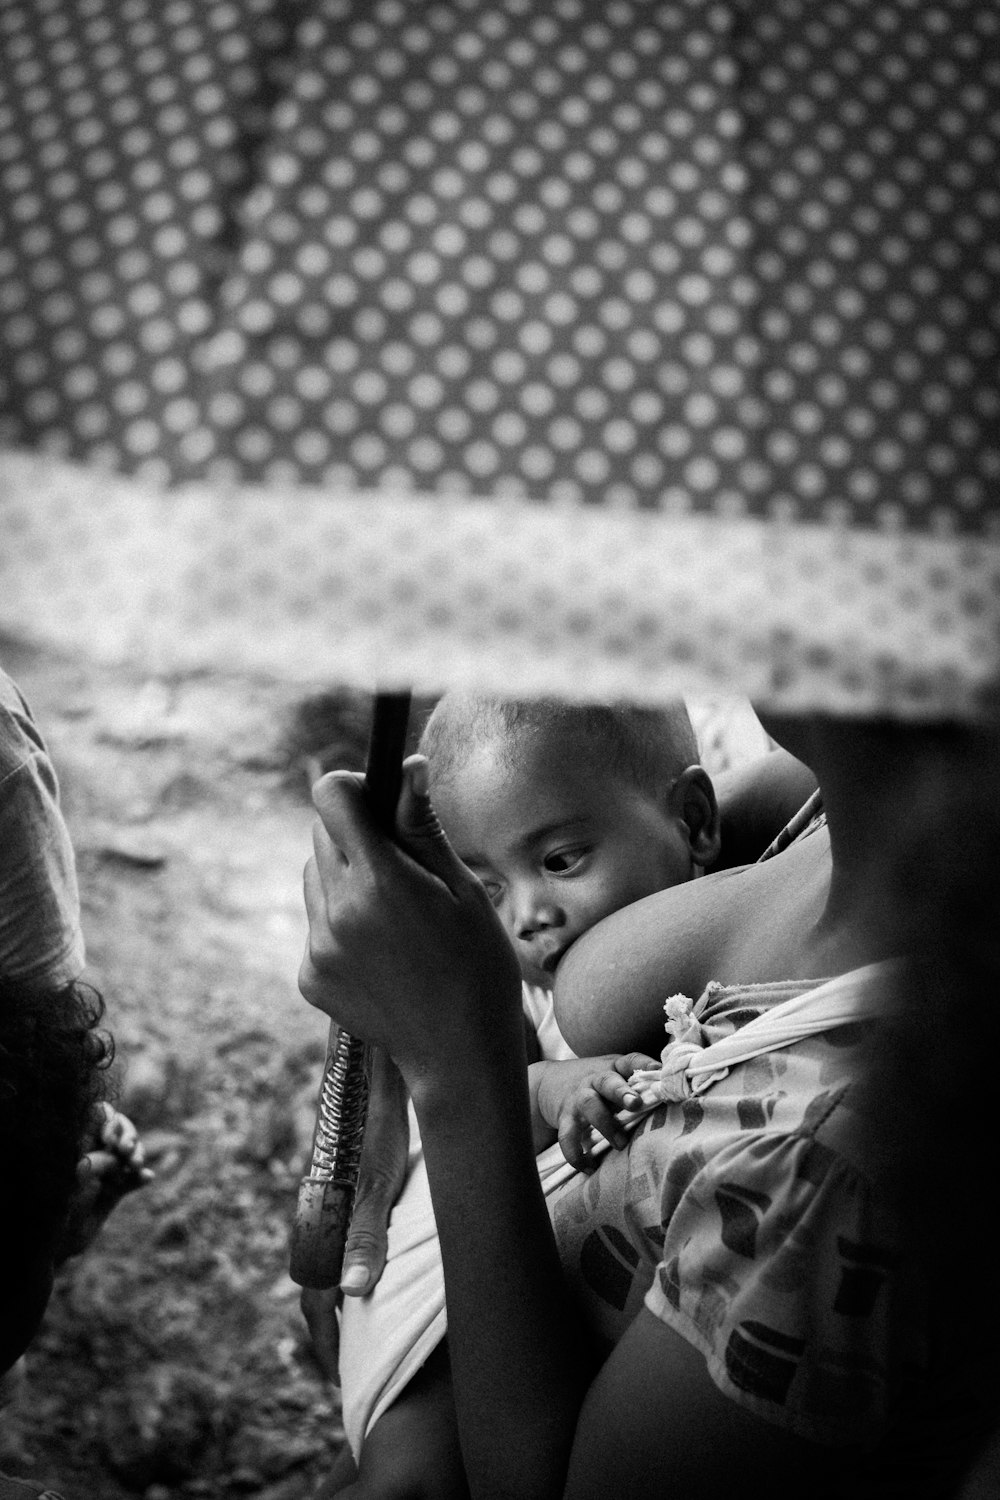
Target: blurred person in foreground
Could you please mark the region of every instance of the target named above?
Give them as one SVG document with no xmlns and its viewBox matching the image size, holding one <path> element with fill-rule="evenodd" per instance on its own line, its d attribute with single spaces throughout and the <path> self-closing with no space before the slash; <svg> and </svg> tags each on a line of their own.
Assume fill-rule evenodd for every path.
<svg viewBox="0 0 1000 1500">
<path fill-rule="evenodd" d="M 135 1125 L 108 1100 L 102 1078 L 114 1052 L 109 1036 L 97 1029 L 105 1007 L 100 996 L 80 980 L 86 961 L 74 853 L 60 804 L 58 781 L 44 740 L 21 690 L 0 669 L 0 1120 L 8 1186 L 6 1221 L 16 1229 L 4 1245 L 0 1406 L 14 1399 L 24 1372 L 21 1358 L 42 1318 L 57 1267 L 89 1246 L 120 1199 L 152 1179 Z M 0 1500 L 25 1493 L 25 1483 L 0 1476 Z"/>
</svg>

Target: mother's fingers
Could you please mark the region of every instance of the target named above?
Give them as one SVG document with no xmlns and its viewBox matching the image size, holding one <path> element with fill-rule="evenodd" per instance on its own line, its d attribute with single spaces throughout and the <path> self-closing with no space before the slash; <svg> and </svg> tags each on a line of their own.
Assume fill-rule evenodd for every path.
<svg viewBox="0 0 1000 1500">
<path fill-rule="evenodd" d="M 312 787 L 312 798 L 320 820 L 321 827 L 329 842 L 319 839 L 319 850 L 336 850 L 340 860 L 351 864 L 362 861 L 373 862 L 385 841 L 385 836 L 379 828 L 366 799 L 364 777 L 357 772 L 335 771 L 320 778 Z M 314 849 L 318 835 L 314 832 Z M 320 868 L 324 871 L 324 863 L 320 860 Z"/>
<path fill-rule="evenodd" d="M 395 842 L 379 827 L 360 779 L 335 773 L 319 780 L 312 793 L 323 828 L 303 877 L 310 936 L 298 978 L 302 995 L 353 1035 L 384 1045 L 407 1075 L 408 1067 L 446 1066 L 457 1030 L 469 1051 L 486 1044 L 483 1033 L 489 1021 L 498 1023 L 486 998 L 491 996 L 507 1024 L 520 1015 L 515 956 L 483 888 L 454 856 L 428 803 L 418 764 L 404 772 L 405 793 L 398 804 Z"/>
<path fill-rule="evenodd" d="M 319 969 L 329 962 L 332 952 L 332 935 L 330 931 L 326 888 L 315 857 L 306 862 L 303 879 L 304 897 L 308 923 L 308 934 L 299 973 L 299 988 L 304 997 L 313 1004 L 321 1004 L 316 997 L 316 987 L 319 982 Z"/>
<path fill-rule="evenodd" d="M 325 1377 L 339 1387 L 339 1327 L 337 1312 L 342 1303 L 342 1293 L 339 1287 L 328 1290 L 303 1289 L 300 1298 L 300 1307 L 311 1337 L 316 1358 Z"/>
<path fill-rule="evenodd" d="M 323 918 L 326 912 L 326 900 L 324 887 L 315 856 L 308 860 L 304 868 L 303 877 L 304 900 L 310 931 L 316 922 Z"/>
<path fill-rule="evenodd" d="M 338 897 L 345 889 L 345 882 L 350 866 L 342 851 L 331 837 L 318 817 L 314 821 L 312 830 L 313 856 L 307 861 L 303 874 L 304 898 L 311 939 L 322 944 L 323 936 L 327 933 L 329 920 L 335 915 Z"/>
<path fill-rule="evenodd" d="M 468 880 L 468 872 L 453 852 L 430 800 L 428 788 L 428 762 L 422 755 L 413 755 L 404 762 L 402 786 L 398 805 L 396 832 L 400 846 L 426 870 L 440 879 L 454 894 Z"/>
<path fill-rule="evenodd" d="M 332 837 L 321 815 L 313 820 L 312 834 L 313 854 L 321 872 L 325 874 L 335 874 L 340 870 L 347 867 L 348 861 L 344 851 Z"/>
</svg>

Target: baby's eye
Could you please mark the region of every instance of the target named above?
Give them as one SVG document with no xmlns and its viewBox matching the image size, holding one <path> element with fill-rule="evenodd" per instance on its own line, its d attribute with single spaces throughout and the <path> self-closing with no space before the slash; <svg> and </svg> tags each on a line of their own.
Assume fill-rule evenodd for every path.
<svg viewBox="0 0 1000 1500">
<path fill-rule="evenodd" d="M 567 873 L 577 867 L 590 851 L 587 846 L 577 846 L 572 848 L 554 851 L 546 855 L 543 861 L 544 869 L 551 873 Z"/>
</svg>

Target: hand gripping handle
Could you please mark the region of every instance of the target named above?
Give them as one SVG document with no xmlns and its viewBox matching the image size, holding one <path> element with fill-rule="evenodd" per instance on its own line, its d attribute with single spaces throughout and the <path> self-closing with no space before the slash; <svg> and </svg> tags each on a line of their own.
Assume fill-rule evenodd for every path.
<svg viewBox="0 0 1000 1500">
<path fill-rule="evenodd" d="M 371 1074 L 371 1048 L 332 1023 L 317 1108 L 309 1172 L 301 1181 L 291 1238 L 290 1275 L 299 1286 L 323 1290 L 339 1285 L 349 1227 L 357 1189 Z M 376 695 L 366 769 L 366 790 L 379 824 L 389 832 L 393 829 L 400 788 L 410 703 L 410 693 L 381 693 Z"/>
</svg>

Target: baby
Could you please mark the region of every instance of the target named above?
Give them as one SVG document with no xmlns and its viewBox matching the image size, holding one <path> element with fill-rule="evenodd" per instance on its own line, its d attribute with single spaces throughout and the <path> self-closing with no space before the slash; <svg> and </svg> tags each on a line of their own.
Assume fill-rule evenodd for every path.
<svg viewBox="0 0 1000 1500">
<path fill-rule="evenodd" d="M 528 1031 L 529 1080 L 536 1152 L 558 1140 L 567 1160 L 579 1169 L 588 1167 L 593 1128 L 620 1147 L 626 1139 L 613 1114 L 638 1102 L 625 1081 L 634 1069 L 651 1065 L 642 1053 L 571 1061 L 551 1014 L 551 991 L 557 967 L 572 944 L 602 918 L 650 894 L 690 879 L 716 862 L 720 849 L 719 812 L 712 782 L 698 762 L 697 744 L 687 708 L 680 700 L 659 710 L 501 701 L 454 694 L 441 699 L 424 729 L 420 749 L 428 756 L 432 801 L 455 851 L 487 888 L 518 957 L 525 986 L 526 1010 L 534 1024 Z"/>
<path fill-rule="evenodd" d="M 628 1137 L 615 1115 L 640 1106 L 627 1081 L 634 1070 L 656 1065 L 642 1052 L 578 1060 L 558 1033 L 550 993 L 559 966 L 571 946 L 605 916 L 663 889 L 693 879 L 720 860 L 720 813 L 712 781 L 700 763 L 689 712 L 680 700 L 657 710 L 502 701 L 450 693 L 439 701 L 424 729 L 419 749 L 428 757 L 431 799 L 453 848 L 488 890 L 519 960 L 523 981 L 534 1140 L 544 1187 L 564 1182 L 569 1167 L 591 1170 L 596 1133 L 621 1148 Z M 406 1186 L 390 1223 L 387 1269 L 371 1296 L 345 1301 L 340 1335 L 345 1428 L 359 1469 L 349 1494 L 459 1494 L 463 1482 L 441 1341 L 445 1328 L 443 1282 L 424 1166 L 415 1143 Z M 342 1492 L 333 1479 L 322 1495 Z"/>
</svg>

